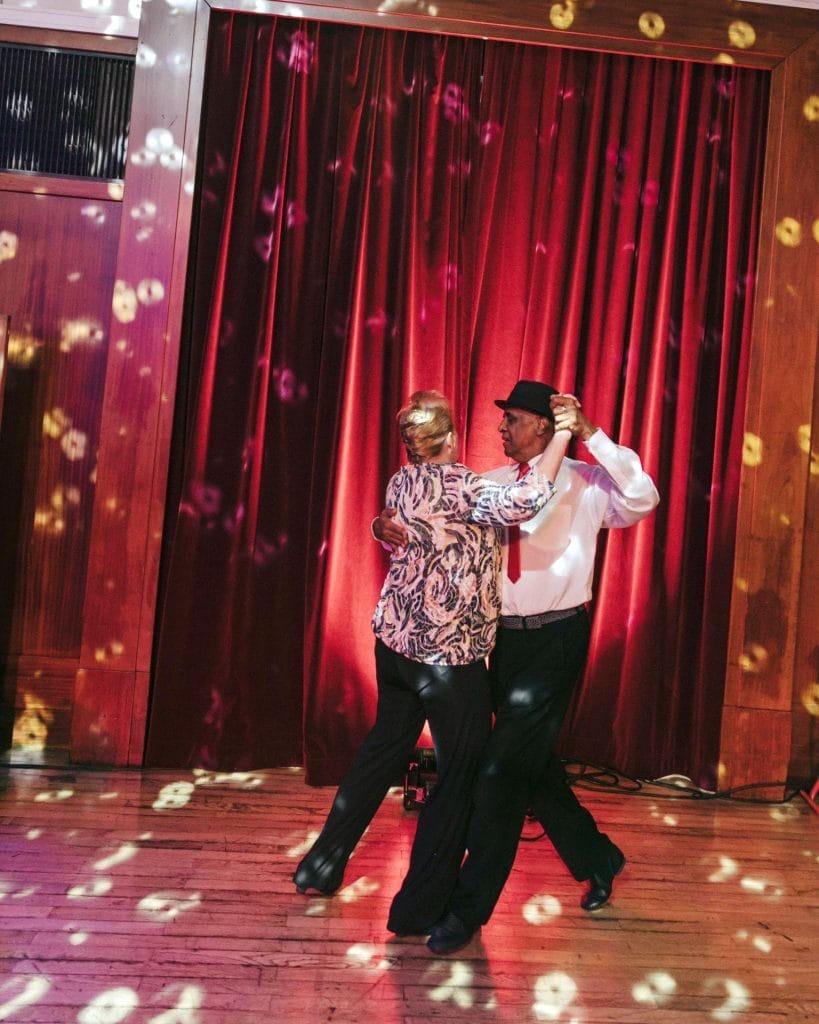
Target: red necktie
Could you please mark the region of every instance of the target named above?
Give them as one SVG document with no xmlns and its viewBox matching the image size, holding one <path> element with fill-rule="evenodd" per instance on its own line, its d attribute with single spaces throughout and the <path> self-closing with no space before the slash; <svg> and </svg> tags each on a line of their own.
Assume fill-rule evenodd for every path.
<svg viewBox="0 0 819 1024">
<path fill-rule="evenodd" d="M 511 582 L 515 582 L 519 579 L 521 574 L 520 553 L 520 528 L 516 525 L 510 525 L 508 530 L 507 575 Z M 529 463 L 521 463 L 518 468 L 517 480 L 521 480 L 530 469 Z"/>
</svg>

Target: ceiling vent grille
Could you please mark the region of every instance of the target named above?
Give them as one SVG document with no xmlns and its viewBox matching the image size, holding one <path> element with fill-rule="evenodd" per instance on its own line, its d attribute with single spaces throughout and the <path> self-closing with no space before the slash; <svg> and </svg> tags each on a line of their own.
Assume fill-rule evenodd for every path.
<svg viewBox="0 0 819 1024">
<path fill-rule="evenodd" d="M 101 180 L 121 180 L 124 175 L 133 81 L 134 57 L 0 43 L 0 170 Z"/>
</svg>

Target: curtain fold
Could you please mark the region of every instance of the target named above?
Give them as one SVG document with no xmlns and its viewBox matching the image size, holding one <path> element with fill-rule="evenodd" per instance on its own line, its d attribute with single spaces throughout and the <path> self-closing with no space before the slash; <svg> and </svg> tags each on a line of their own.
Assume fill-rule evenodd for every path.
<svg viewBox="0 0 819 1024">
<path fill-rule="evenodd" d="M 494 398 L 505 397 L 517 377 L 539 377 L 579 396 L 589 417 L 640 454 L 658 484 L 663 504 L 644 524 L 606 536 L 599 552 L 591 660 L 561 742 L 563 753 L 645 777 L 680 771 L 704 785 L 716 779 L 768 77 L 755 71 L 213 11 L 209 47 L 194 253 L 168 517 L 146 763 L 232 769 L 301 762 L 316 785 L 338 781 L 375 713 L 370 619 L 387 563 L 368 528 L 400 457 L 394 414 L 412 389 L 437 386 L 454 401 L 467 464 L 480 471 L 502 462 Z"/>
</svg>

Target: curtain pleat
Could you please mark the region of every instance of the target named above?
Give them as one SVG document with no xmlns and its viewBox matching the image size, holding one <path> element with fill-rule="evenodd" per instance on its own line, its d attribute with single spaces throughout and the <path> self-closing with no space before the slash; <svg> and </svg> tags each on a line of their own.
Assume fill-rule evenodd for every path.
<svg viewBox="0 0 819 1024">
<path fill-rule="evenodd" d="M 454 401 L 465 461 L 479 472 L 503 461 L 494 398 L 505 397 L 518 377 L 537 377 L 578 395 L 589 418 L 639 453 L 662 493 L 660 509 L 637 527 L 601 537 L 590 662 L 561 741 L 562 753 L 648 778 L 679 771 L 704 784 L 716 779 L 768 76 L 747 70 L 213 11 L 206 77 L 202 151 L 169 503 L 146 763 L 237 769 L 303 762 L 313 784 L 338 782 L 374 715 L 371 617 L 387 562 L 369 529 L 400 456 L 394 415 L 412 389 L 437 386 Z"/>
</svg>

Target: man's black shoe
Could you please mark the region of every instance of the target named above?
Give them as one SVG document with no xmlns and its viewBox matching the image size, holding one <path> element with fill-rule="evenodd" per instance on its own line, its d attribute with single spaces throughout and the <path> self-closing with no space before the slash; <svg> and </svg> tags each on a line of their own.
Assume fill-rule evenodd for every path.
<svg viewBox="0 0 819 1024">
<path fill-rule="evenodd" d="M 293 877 L 293 881 L 299 894 L 306 894 L 310 892 L 314 892 L 321 896 L 330 897 L 335 894 L 342 884 L 345 864 L 341 864 L 341 870 L 336 869 L 333 873 L 312 872 L 303 862 L 297 869 Z"/>
<path fill-rule="evenodd" d="M 626 862 L 625 855 L 615 846 L 611 854 L 609 869 L 606 873 L 590 875 L 588 891 L 581 900 L 581 908 L 587 911 L 592 911 L 603 907 L 608 901 L 611 895 L 614 877 L 620 874 Z"/>
<path fill-rule="evenodd" d="M 435 925 L 430 934 L 427 944 L 429 949 L 436 954 L 447 954 L 455 952 L 466 946 L 480 929 L 480 926 L 470 926 L 459 919 L 456 915 L 449 913 L 441 922 Z"/>
</svg>

